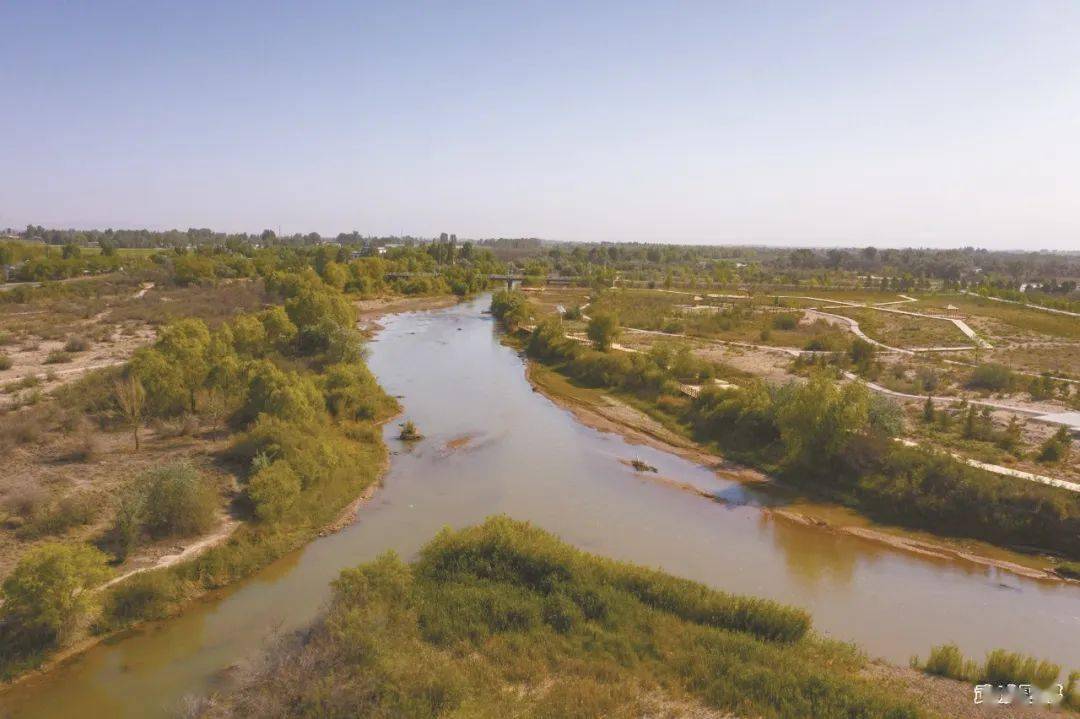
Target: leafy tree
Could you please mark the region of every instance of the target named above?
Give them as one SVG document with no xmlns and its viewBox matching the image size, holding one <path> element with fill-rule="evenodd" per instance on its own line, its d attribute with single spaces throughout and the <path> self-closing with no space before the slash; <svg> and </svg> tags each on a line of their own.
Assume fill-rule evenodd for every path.
<svg viewBox="0 0 1080 719">
<path fill-rule="evenodd" d="M 874 345 L 860 338 L 856 337 L 853 341 L 849 353 L 853 365 L 860 374 L 865 373 L 869 370 L 873 363 L 875 355 L 875 349 Z"/>
<path fill-rule="evenodd" d="M 238 353 L 250 356 L 261 356 L 267 348 L 268 332 L 264 322 L 257 316 L 250 314 L 242 314 L 232 320 L 232 330 L 233 346 Z M 282 316 L 287 322 L 287 316 L 282 312 Z M 292 331 L 295 333 L 295 326 Z"/>
<path fill-rule="evenodd" d="M 935 408 L 932 397 L 928 395 L 923 406 L 922 415 L 923 421 L 928 424 L 933 423 L 935 419 Z"/>
<path fill-rule="evenodd" d="M 343 327 L 352 327 L 355 322 L 355 313 L 353 308 L 345 297 L 339 293 L 305 285 L 295 296 L 289 298 L 285 304 L 285 310 L 293 324 L 300 329 L 318 324 L 326 319 Z"/>
<path fill-rule="evenodd" d="M 590 318 L 587 329 L 587 335 L 598 351 L 608 351 L 619 335 L 621 331 L 617 317 L 613 313 L 605 312 L 598 312 Z"/>
<path fill-rule="evenodd" d="M 253 420 L 260 414 L 266 414 L 288 420 L 302 425 L 314 422 L 325 407 L 324 399 L 310 379 L 291 371 L 283 371 L 268 360 L 259 360 L 249 365 L 247 373 L 248 377 L 246 399 L 237 419 L 245 423 Z"/>
<path fill-rule="evenodd" d="M 28 631 L 40 633 L 49 642 L 63 644 L 92 608 L 95 595 L 87 590 L 109 577 L 105 554 L 90 545 L 52 542 L 31 549 L 21 559 L 0 588 L 3 603 L 0 614 L 4 619 L 16 622 Z"/>
<path fill-rule="evenodd" d="M 265 329 L 267 339 L 281 350 L 295 342 L 298 332 L 297 327 L 290 318 L 283 307 L 277 306 L 261 312 L 258 316 Z"/>
<path fill-rule="evenodd" d="M 249 481 L 246 492 L 253 504 L 255 512 L 259 519 L 265 521 L 274 521 L 281 518 L 295 502 L 301 492 L 301 482 L 295 470 L 287 461 L 279 459 L 259 469 Z"/>
<path fill-rule="evenodd" d="M 532 309 L 528 300 L 522 292 L 501 290 L 492 294 L 491 311 L 494 316 L 503 322 L 507 329 L 512 332 L 527 324 L 532 319 Z"/>
<path fill-rule="evenodd" d="M 794 387 L 778 408 L 777 423 L 790 463 L 806 468 L 824 469 L 842 454 L 853 434 L 867 430 L 869 423 L 869 392 L 863 384 L 854 382 L 842 385 L 831 380 L 823 373 L 818 373 L 805 384 Z"/>
<path fill-rule="evenodd" d="M 171 323 L 163 329 L 155 346 L 164 355 L 177 365 L 190 399 L 190 408 L 193 413 L 196 409 L 196 393 L 202 387 L 208 376 L 210 369 L 208 350 L 210 343 L 210 331 L 201 319 L 189 318 Z"/>
<path fill-rule="evenodd" d="M 349 278 L 349 274 L 345 267 L 341 263 L 331 261 L 326 264 L 321 273 L 323 280 L 330 286 L 339 291 L 343 290 Z"/>
<path fill-rule="evenodd" d="M 183 411 L 187 398 L 184 378 L 177 364 L 169 360 L 157 348 L 148 347 L 137 350 L 133 356 L 129 366 L 132 374 L 144 388 L 147 398 L 146 407 L 152 415 L 163 416 L 175 415 Z"/>
<path fill-rule="evenodd" d="M 142 384 L 134 374 L 130 374 L 114 384 L 114 394 L 121 414 L 133 433 L 133 438 L 136 452 L 140 449 L 139 430 L 141 424 L 146 395 Z"/>
</svg>

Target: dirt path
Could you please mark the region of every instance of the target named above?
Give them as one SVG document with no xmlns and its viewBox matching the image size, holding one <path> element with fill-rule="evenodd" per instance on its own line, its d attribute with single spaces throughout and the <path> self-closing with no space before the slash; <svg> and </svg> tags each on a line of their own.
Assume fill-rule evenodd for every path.
<svg viewBox="0 0 1080 719">
<path fill-rule="evenodd" d="M 241 523 L 234 519 L 228 519 L 215 531 L 198 539 L 175 553 L 163 555 L 150 564 L 132 569 L 117 576 L 100 586 L 96 591 L 100 591 L 105 589 L 137 574 L 152 570 L 165 568 L 196 557 L 204 551 L 227 540 Z"/>
</svg>

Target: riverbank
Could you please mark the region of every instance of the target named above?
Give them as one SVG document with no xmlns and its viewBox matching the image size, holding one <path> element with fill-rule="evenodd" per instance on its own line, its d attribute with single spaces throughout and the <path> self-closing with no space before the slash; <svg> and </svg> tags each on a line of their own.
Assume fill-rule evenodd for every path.
<svg viewBox="0 0 1080 719">
<path fill-rule="evenodd" d="M 216 459 L 251 467 L 257 456 L 288 473 L 299 486 L 290 503 L 271 515 L 260 512 L 259 500 L 250 497 L 255 512 L 244 521 L 230 519 L 217 530 L 190 543 L 183 551 L 163 556 L 155 562 L 124 573 L 89 591 L 101 595 L 94 612 L 70 644 L 12 660 L 4 669 L 9 672 L 0 694 L 30 677 L 43 675 L 100 643 L 148 622 L 181 615 L 191 603 L 245 578 L 275 560 L 308 544 L 312 540 L 338 531 L 353 522 L 359 507 L 373 496 L 389 466 L 389 453 L 379 428 L 400 413 L 395 401 L 374 384 L 356 386 L 357 390 L 371 395 L 364 412 L 374 412 L 353 417 L 339 416 L 329 395 L 324 399 L 331 414 L 322 417 L 317 409 L 312 412 L 314 423 L 294 424 L 287 418 L 258 415 L 258 421 L 230 437 L 229 447 L 216 450 Z M 342 384 L 340 370 L 330 381 Z M 260 470 L 253 470 L 248 485 Z M 344 381 L 353 382 L 357 379 L 345 376 Z"/>
<path fill-rule="evenodd" d="M 526 359 L 526 376 L 533 388 L 559 406 L 571 412 L 578 421 L 599 431 L 617 433 L 632 444 L 641 444 L 672 453 L 706 467 L 725 479 L 770 486 L 782 494 L 792 494 L 793 489 L 778 482 L 763 472 L 722 458 L 640 410 L 600 390 L 576 386 L 556 371 L 532 359 Z M 798 496 L 785 508 L 763 508 L 764 512 L 783 520 L 854 536 L 925 557 L 949 561 L 960 561 L 1006 571 L 1029 578 L 1047 581 L 1077 583 L 1052 572 L 1052 562 L 1042 557 L 1021 554 L 973 540 L 954 540 L 908 529 L 877 524 L 848 508 Z"/>
</svg>

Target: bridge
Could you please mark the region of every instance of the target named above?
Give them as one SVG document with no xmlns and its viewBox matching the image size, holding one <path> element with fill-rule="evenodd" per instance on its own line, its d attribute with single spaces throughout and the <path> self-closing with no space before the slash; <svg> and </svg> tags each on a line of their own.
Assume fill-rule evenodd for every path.
<svg viewBox="0 0 1080 719">
<path fill-rule="evenodd" d="M 491 282 L 505 282 L 508 289 L 513 289 L 515 284 L 520 285 L 528 276 L 524 274 L 510 273 L 503 274 L 489 274 L 485 276 Z M 586 279 L 579 276 L 546 275 L 542 278 L 545 284 L 567 286 L 582 284 Z M 429 272 L 391 272 L 384 275 L 388 279 L 407 279 L 417 277 L 435 278 L 439 273 Z"/>
</svg>

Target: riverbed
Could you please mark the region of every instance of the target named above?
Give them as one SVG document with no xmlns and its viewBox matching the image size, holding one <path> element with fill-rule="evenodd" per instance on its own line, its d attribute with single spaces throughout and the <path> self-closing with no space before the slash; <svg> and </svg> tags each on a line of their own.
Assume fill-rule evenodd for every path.
<svg viewBox="0 0 1080 719">
<path fill-rule="evenodd" d="M 413 421 L 426 438 L 412 445 L 397 441 L 394 422 L 384 429 L 393 457 L 383 485 L 348 527 L 278 561 L 250 579 L 196 603 L 179 617 L 149 625 L 101 644 L 44 675 L 28 679 L 0 697 L 0 717 L 167 717 L 189 696 L 210 692 L 237 667 L 256 657 L 274 636 L 308 624 L 328 598 L 328 584 L 340 571 L 391 549 L 409 558 L 443 526 L 462 527 L 498 512 L 529 520 L 585 550 L 649 565 L 729 591 L 771 598 L 810 610 L 816 628 L 832 637 L 856 642 L 870 654 L 899 663 L 944 641 L 955 641 L 971 656 L 997 646 L 1029 652 L 1075 668 L 1080 666 L 1080 586 L 1027 579 L 996 569 L 914 555 L 871 541 L 779 519 L 761 508 L 772 501 L 749 485 L 722 479 L 703 466 L 650 447 L 629 445 L 618 436 L 590 429 L 530 387 L 521 357 L 503 345 L 484 297 L 448 308 L 387 316 L 370 346 L 370 366 L 389 393 L 400 396 L 405 418 Z M 638 473 L 628 463 L 637 458 L 658 470 Z M 678 488 L 688 484 L 713 498 Z"/>
</svg>

